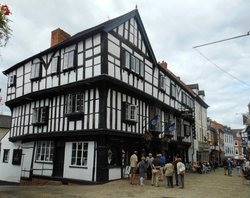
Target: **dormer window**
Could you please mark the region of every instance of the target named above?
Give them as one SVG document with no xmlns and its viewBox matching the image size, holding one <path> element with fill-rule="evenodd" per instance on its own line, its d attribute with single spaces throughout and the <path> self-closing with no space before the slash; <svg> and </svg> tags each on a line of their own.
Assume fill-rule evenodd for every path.
<svg viewBox="0 0 250 198">
<path fill-rule="evenodd" d="M 11 87 L 16 86 L 16 75 L 12 75 L 10 76 L 9 77 L 8 82 L 8 86 Z"/>
<path fill-rule="evenodd" d="M 30 79 L 33 80 L 39 79 L 41 76 L 41 71 L 42 67 L 41 66 L 41 62 L 36 62 L 38 63 L 33 63 L 31 66 L 31 72 Z"/>
<path fill-rule="evenodd" d="M 76 61 L 75 55 L 75 51 L 73 51 L 75 50 L 71 51 L 64 53 L 64 54 L 63 58 L 64 56 L 63 65 L 63 70 L 66 70 L 74 68 L 75 64 L 75 59 Z"/>
<path fill-rule="evenodd" d="M 51 74 L 56 74 L 58 72 L 59 66 L 59 56 L 54 56 L 56 57 L 53 57 L 50 64 L 51 70 Z"/>
</svg>

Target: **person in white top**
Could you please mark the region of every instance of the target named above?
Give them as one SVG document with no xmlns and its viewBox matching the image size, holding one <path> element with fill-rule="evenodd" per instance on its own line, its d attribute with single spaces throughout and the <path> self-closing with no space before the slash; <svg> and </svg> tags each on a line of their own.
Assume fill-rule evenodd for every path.
<svg viewBox="0 0 250 198">
<path fill-rule="evenodd" d="M 177 164 L 177 173 L 179 178 L 180 188 L 184 188 L 184 180 L 185 170 L 185 166 L 183 162 L 182 164 L 182 160 L 183 159 L 179 158 L 179 162 Z"/>
<path fill-rule="evenodd" d="M 133 151 L 135 152 L 131 155 L 130 159 L 131 175 L 130 183 L 133 185 L 135 184 L 136 177 L 137 167 L 138 158 L 137 155 L 137 151 Z"/>
</svg>

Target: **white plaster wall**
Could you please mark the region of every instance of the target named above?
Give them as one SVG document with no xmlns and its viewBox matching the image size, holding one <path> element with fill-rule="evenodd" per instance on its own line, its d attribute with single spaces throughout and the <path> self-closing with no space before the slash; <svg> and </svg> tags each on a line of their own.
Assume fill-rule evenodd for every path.
<svg viewBox="0 0 250 198">
<path fill-rule="evenodd" d="M 110 169 L 109 170 L 109 180 L 121 179 L 121 168 L 112 168 Z"/>
<path fill-rule="evenodd" d="M 21 144 L 20 142 L 13 143 L 8 140 L 9 134 L 10 133 L 9 131 L 1 141 L 1 146 L 0 171 L 0 180 L 5 181 L 11 182 L 15 182 L 19 183 L 20 182 L 21 172 L 21 166 L 19 165 L 12 165 L 13 149 L 17 149 Z M 9 149 L 9 158 L 8 163 L 3 163 L 3 150 L 5 149 Z"/>
<path fill-rule="evenodd" d="M 65 145 L 65 151 L 64 170 L 63 177 L 66 178 L 83 180 L 88 181 L 92 181 L 92 176 L 94 161 L 94 142 L 92 141 L 93 142 L 88 142 L 88 155 L 87 166 L 85 167 L 72 167 L 71 164 L 71 158 L 72 146 L 72 142 L 66 142 Z M 96 171 L 96 168 L 95 169 Z"/>
</svg>

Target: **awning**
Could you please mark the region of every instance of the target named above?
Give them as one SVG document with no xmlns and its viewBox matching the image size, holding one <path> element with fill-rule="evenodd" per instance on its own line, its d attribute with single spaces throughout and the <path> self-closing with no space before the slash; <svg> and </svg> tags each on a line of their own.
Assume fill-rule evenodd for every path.
<svg viewBox="0 0 250 198">
<path fill-rule="evenodd" d="M 240 159 L 242 160 L 247 159 L 245 157 L 241 156 L 235 156 L 234 159 Z"/>
</svg>

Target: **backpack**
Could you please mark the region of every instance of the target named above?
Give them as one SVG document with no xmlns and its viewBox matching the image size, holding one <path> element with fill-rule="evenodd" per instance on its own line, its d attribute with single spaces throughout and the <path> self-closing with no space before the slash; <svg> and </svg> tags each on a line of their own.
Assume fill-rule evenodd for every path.
<svg viewBox="0 0 250 198">
<path fill-rule="evenodd" d="M 185 173 L 185 165 L 181 162 L 180 161 L 181 165 L 179 170 L 181 175 L 184 175 Z"/>
</svg>

